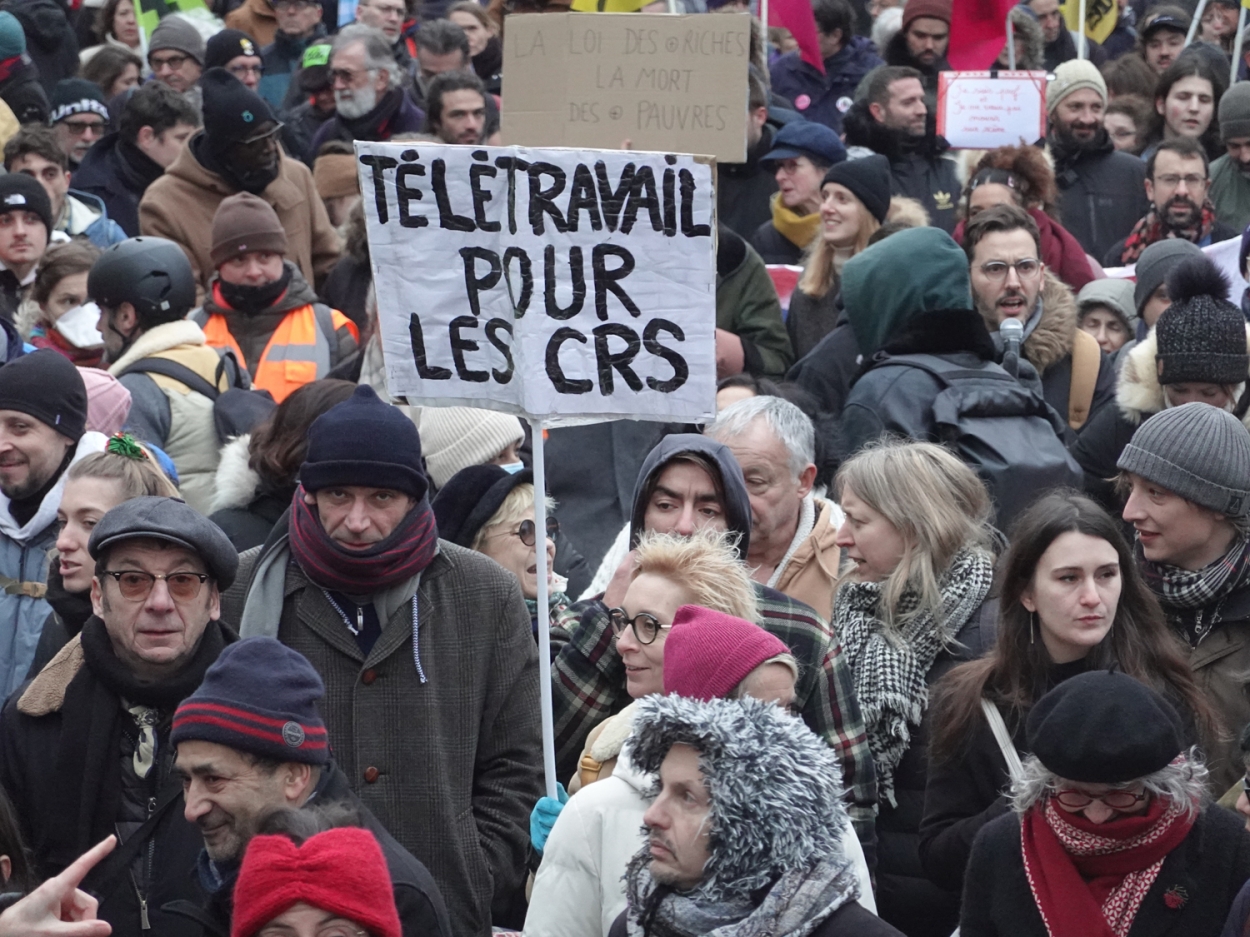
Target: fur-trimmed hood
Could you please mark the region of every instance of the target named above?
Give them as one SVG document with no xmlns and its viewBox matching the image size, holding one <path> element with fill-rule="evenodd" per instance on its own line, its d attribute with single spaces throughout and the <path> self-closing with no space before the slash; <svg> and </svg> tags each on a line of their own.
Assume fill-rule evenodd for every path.
<svg viewBox="0 0 1250 937">
<path fill-rule="evenodd" d="M 1157 356 L 1157 336 L 1152 328 L 1146 337 L 1129 350 L 1119 373 L 1116 390 L 1116 403 L 1122 416 L 1132 425 L 1138 425 L 1151 416 L 1165 409 L 1164 391 L 1158 377 Z M 1250 430 L 1250 413 L 1242 417 L 1242 422 Z M 1250 323 L 1246 327 L 1248 344 L 1250 344 Z M 1246 378 L 1250 382 L 1250 373 Z"/>
<path fill-rule="evenodd" d="M 1012 8 L 1010 16 L 1016 36 L 1023 40 L 1025 46 L 1024 55 L 1016 64 L 1016 69 L 1027 70 L 1040 70 L 1044 68 L 1045 50 L 1045 40 L 1043 30 L 1035 16 L 1017 6 Z"/>
<path fill-rule="evenodd" d="M 824 862 L 846 865 L 840 839 L 847 818 L 840 765 L 834 752 L 801 721 L 788 716 L 780 707 L 751 699 L 699 701 L 675 696 L 653 696 L 637 701 L 631 756 L 638 770 L 655 775 L 674 744 L 686 744 L 696 749 L 711 802 L 710 856 L 697 892 L 700 901 L 740 900 L 773 884 L 780 875 Z"/>
<path fill-rule="evenodd" d="M 1040 321 L 1022 344 L 1023 354 L 1040 375 L 1072 352 L 1077 326 L 1077 307 L 1074 295 L 1057 277 L 1047 271 L 1040 297 L 1042 308 Z M 988 329 L 997 330 L 997 323 L 992 322 L 983 312 Z"/>
<path fill-rule="evenodd" d="M 210 506 L 210 513 L 229 508 L 246 508 L 256 496 L 261 482 L 260 476 L 249 466 L 249 449 L 251 433 L 232 439 L 220 451 L 220 460 L 215 474 L 213 499 Z"/>
</svg>

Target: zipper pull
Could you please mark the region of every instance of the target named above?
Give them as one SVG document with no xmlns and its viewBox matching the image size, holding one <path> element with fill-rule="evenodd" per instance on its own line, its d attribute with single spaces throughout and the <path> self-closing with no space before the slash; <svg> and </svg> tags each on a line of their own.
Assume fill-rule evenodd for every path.
<svg viewBox="0 0 1250 937">
<path fill-rule="evenodd" d="M 151 926 L 148 914 L 148 907 L 146 899 L 140 896 L 140 906 L 141 928 L 143 931 L 151 930 Z"/>
<path fill-rule="evenodd" d="M 147 813 L 148 817 L 151 817 L 155 811 L 157 804 L 157 797 L 149 797 L 147 805 Z"/>
<path fill-rule="evenodd" d="M 357 605 L 357 633 L 363 632 L 363 607 Z"/>
</svg>

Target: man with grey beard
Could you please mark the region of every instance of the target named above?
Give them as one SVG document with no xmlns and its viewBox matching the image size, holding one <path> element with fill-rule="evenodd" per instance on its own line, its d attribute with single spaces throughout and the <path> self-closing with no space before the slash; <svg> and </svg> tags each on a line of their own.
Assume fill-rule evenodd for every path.
<svg viewBox="0 0 1250 937">
<path fill-rule="evenodd" d="M 311 152 L 314 156 L 323 144 L 332 140 L 386 141 L 399 134 L 421 132 L 426 116 L 407 96 L 401 87 L 402 70 L 395 61 L 389 42 L 382 31 L 360 24 L 346 26 L 337 35 L 331 50 L 330 69 L 336 105 L 336 115 L 322 126 L 313 139 Z"/>
<path fill-rule="evenodd" d="M 1215 207 L 1217 219 L 1237 230 L 1243 230 L 1250 222 L 1250 83 L 1237 83 L 1219 100 L 1218 115 L 1221 134 L 1227 153 L 1210 164 L 1211 183 L 1209 196 Z"/>
</svg>

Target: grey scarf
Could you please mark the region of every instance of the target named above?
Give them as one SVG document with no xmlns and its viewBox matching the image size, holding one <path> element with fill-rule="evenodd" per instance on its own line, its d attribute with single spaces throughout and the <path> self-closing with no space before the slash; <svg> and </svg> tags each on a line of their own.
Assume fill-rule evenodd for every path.
<svg viewBox="0 0 1250 937">
<path fill-rule="evenodd" d="M 992 585 L 993 565 L 989 554 L 965 549 L 956 555 L 940 584 L 942 603 L 936 621 L 932 609 L 911 617 L 896 631 L 888 634 L 880 617 L 881 583 L 846 582 L 840 587 L 834 603 L 834 626 L 851 672 L 877 771 L 879 792 L 896 807 L 893 790 L 894 772 L 910 744 L 912 727 L 919 725 L 928 702 L 927 675 L 937 657 L 980 606 Z M 905 594 L 895 615 L 896 621 L 917 608 L 918 596 L 909 592 Z"/>
</svg>

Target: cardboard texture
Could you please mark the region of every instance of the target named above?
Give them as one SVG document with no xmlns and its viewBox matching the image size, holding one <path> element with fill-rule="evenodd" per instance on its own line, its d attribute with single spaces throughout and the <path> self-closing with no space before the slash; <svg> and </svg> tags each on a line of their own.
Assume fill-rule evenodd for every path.
<svg viewBox="0 0 1250 937">
<path fill-rule="evenodd" d="M 985 149 L 1034 143 L 1046 134 L 1045 88 L 1047 74 L 1043 71 L 947 71 L 939 74 L 937 131 L 955 148 Z"/>
<path fill-rule="evenodd" d="M 503 141 L 510 145 L 620 148 L 627 138 L 634 149 L 706 154 L 727 162 L 744 162 L 746 154 L 747 75 L 750 26 L 749 14 L 704 15 L 550 13 L 509 15 L 505 34 L 502 124 Z"/>
</svg>

